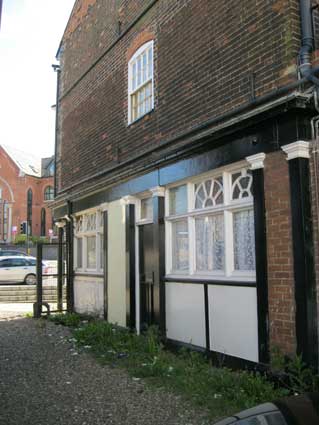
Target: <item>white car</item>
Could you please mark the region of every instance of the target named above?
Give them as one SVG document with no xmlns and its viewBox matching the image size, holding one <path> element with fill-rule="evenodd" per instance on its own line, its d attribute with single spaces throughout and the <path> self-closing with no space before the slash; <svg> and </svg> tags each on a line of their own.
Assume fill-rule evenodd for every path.
<svg viewBox="0 0 319 425">
<path fill-rule="evenodd" d="M 29 285 L 36 285 L 36 258 L 32 257 L 18 256 L 7 256 L 5 257 L 0 257 L 0 284 L 5 283 L 9 283 L 16 282 L 14 283 L 23 282 Z M 43 261 L 43 274 L 47 274 L 47 266 Z"/>
</svg>

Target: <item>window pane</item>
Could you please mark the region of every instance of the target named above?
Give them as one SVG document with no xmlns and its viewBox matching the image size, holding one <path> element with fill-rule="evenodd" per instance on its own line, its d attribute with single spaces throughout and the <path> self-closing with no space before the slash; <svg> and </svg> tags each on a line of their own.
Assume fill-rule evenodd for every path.
<svg viewBox="0 0 319 425">
<path fill-rule="evenodd" d="M 172 258 L 173 262 L 172 265 L 173 271 L 188 271 L 189 267 L 189 254 L 188 231 L 188 223 L 186 219 L 182 221 L 174 222 L 172 224 Z"/>
<path fill-rule="evenodd" d="M 153 70 L 153 50 L 151 47 L 148 51 L 148 77 L 151 78 L 152 78 Z"/>
<path fill-rule="evenodd" d="M 170 189 L 169 194 L 169 213 L 170 215 L 181 214 L 187 212 L 187 185 L 183 185 L 178 187 Z"/>
<path fill-rule="evenodd" d="M 102 233 L 100 236 L 100 268 L 103 269 L 104 267 L 104 238 Z"/>
<path fill-rule="evenodd" d="M 82 238 L 77 238 L 77 268 L 82 268 L 83 264 L 82 263 L 82 253 L 83 247 Z"/>
<path fill-rule="evenodd" d="M 255 270 L 255 247 L 254 224 L 254 216 L 252 208 L 251 210 L 246 210 L 234 213 L 233 216 L 234 245 L 234 262 L 235 270 Z"/>
<path fill-rule="evenodd" d="M 240 199 L 253 196 L 252 195 L 252 174 L 250 170 L 245 170 L 245 169 L 238 173 L 234 173 L 232 176 L 232 198 L 233 200 Z"/>
<path fill-rule="evenodd" d="M 96 269 L 96 237 L 94 236 L 90 236 L 92 237 L 87 237 L 87 268 L 92 269 Z"/>
<path fill-rule="evenodd" d="M 137 85 L 139 86 L 141 83 L 141 74 L 142 76 L 141 71 L 142 73 L 141 64 L 142 66 L 141 60 L 141 56 L 139 56 L 137 60 Z"/>
<path fill-rule="evenodd" d="M 143 75 L 142 82 L 144 83 L 147 79 L 147 52 L 144 52 L 143 55 Z"/>
<path fill-rule="evenodd" d="M 135 90 L 136 86 L 136 62 L 134 62 L 132 69 L 132 90 Z"/>
<path fill-rule="evenodd" d="M 141 200 L 141 219 L 152 219 L 153 217 L 153 200 L 150 196 L 150 198 L 146 198 Z"/>
<path fill-rule="evenodd" d="M 214 216 L 207 216 L 195 219 L 196 247 L 196 271 L 203 271 L 224 270 L 224 259 L 225 255 L 224 248 L 224 220 L 223 215 L 218 215 Z"/>
</svg>

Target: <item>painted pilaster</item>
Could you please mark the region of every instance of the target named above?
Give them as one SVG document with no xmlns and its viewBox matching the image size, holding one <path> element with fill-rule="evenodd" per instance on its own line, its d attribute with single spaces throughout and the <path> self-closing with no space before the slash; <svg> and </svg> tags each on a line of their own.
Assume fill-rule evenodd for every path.
<svg viewBox="0 0 319 425">
<path fill-rule="evenodd" d="M 135 206 L 136 198 L 129 196 L 122 198 L 125 205 L 126 244 L 126 313 L 126 325 L 131 328 L 136 328 L 136 264 L 135 241 Z"/>
<path fill-rule="evenodd" d="M 246 157 L 253 175 L 254 214 L 255 228 L 255 243 L 256 265 L 257 308 L 258 312 L 258 336 L 259 358 L 259 362 L 264 363 L 269 363 L 269 323 L 268 300 L 267 258 L 266 222 L 265 209 L 264 174 L 264 167 L 265 153 L 258 154 Z"/>
<path fill-rule="evenodd" d="M 164 279 L 165 275 L 165 224 L 164 220 L 165 214 L 165 189 L 159 186 L 151 189 L 153 200 L 153 216 L 154 258 L 154 317 L 155 323 L 159 323 L 160 330 L 163 336 L 166 334 L 166 323 L 165 300 L 165 283 Z"/>
<path fill-rule="evenodd" d="M 301 141 L 282 146 L 282 150 L 286 153 L 289 164 L 290 192 L 292 224 L 294 267 L 295 292 L 296 312 L 296 325 L 297 353 L 302 355 L 304 361 L 316 368 L 318 367 L 318 353 L 316 295 L 316 291 L 314 269 L 314 252 L 312 227 L 311 204 L 310 185 L 309 162 L 310 155 L 309 150 L 309 142 Z"/>
</svg>

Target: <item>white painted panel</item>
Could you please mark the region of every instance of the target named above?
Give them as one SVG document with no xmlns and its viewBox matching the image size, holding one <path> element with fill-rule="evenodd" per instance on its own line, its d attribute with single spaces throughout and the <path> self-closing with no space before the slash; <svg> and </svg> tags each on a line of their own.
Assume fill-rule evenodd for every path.
<svg viewBox="0 0 319 425">
<path fill-rule="evenodd" d="M 125 242 L 125 205 L 120 201 L 116 201 L 109 204 L 108 209 L 108 321 L 122 326 L 126 326 L 126 260 L 125 251 L 126 247 Z"/>
<path fill-rule="evenodd" d="M 258 329 L 256 288 L 252 288 L 225 286 L 214 286 L 210 285 L 208 289 L 210 329 L 210 338 L 211 350 L 219 352 L 252 361 L 258 362 Z"/>
<path fill-rule="evenodd" d="M 103 316 L 104 312 L 104 287 L 103 278 L 93 277 L 87 276 L 75 276 L 74 283 L 74 303 L 75 311 L 79 313 L 99 316 Z"/>
<path fill-rule="evenodd" d="M 201 347 L 205 347 L 205 325 L 204 302 L 204 292 L 203 285 L 196 284 L 166 283 L 166 319 L 167 337 L 174 340 L 192 344 Z"/>
</svg>

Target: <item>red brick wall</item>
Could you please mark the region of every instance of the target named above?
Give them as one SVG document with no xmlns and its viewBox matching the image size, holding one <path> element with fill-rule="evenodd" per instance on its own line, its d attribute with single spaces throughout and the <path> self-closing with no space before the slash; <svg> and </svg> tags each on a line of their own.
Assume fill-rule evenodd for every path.
<svg viewBox="0 0 319 425">
<path fill-rule="evenodd" d="M 265 195 L 267 238 L 268 264 L 268 279 L 269 313 L 270 344 L 271 348 L 280 348 L 285 354 L 295 354 L 295 311 L 294 288 L 293 255 L 291 221 L 290 189 L 288 163 L 286 156 L 283 152 L 275 152 L 266 156 L 265 165 Z"/>
<path fill-rule="evenodd" d="M 49 228 L 52 228 L 52 216 L 51 211 L 48 207 L 48 202 L 44 202 L 44 191 L 46 186 L 54 186 L 53 177 L 42 178 L 38 178 L 26 175 L 20 177 L 18 168 L 4 150 L 0 146 L 0 186 L 2 189 L 2 198 L 10 202 L 13 201 L 9 190 L 7 184 L 9 185 L 13 193 L 14 200 L 12 210 L 12 226 L 17 226 L 19 234 L 20 232 L 20 223 L 27 220 L 27 192 L 31 187 L 33 194 L 32 225 L 32 234 L 36 236 L 40 236 L 41 230 L 41 209 L 45 207 L 46 213 L 46 235 L 47 237 Z"/>
<path fill-rule="evenodd" d="M 75 12 L 64 38 L 61 51 L 62 72 L 61 76 L 60 141 L 57 173 L 59 190 L 77 183 L 82 179 L 120 163 L 152 147 L 160 145 L 172 136 L 191 129 L 195 125 L 221 114 L 249 100 L 250 92 L 249 72 L 255 72 L 256 95 L 263 94 L 296 78 L 296 62 L 300 41 L 299 31 L 298 0 L 265 1 L 261 0 L 232 1 L 228 0 L 174 0 L 170 1 L 158 0 L 143 18 L 111 48 L 96 65 L 89 69 L 94 62 L 118 37 L 118 21 L 122 21 L 122 32 L 151 1 L 134 0 L 114 2 L 110 0 L 96 0 L 77 5 L 79 12 Z M 127 126 L 127 55 L 142 32 L 154 33 L 155 64 L 155 110 L 131 126 Z M 149 154 L 140 163 L 141 168 L 155 159 Z M 137 172 L 133 163 L 130 171 Z M 110 179 L 118 175 L 110 172 Z"/>
</svg>

